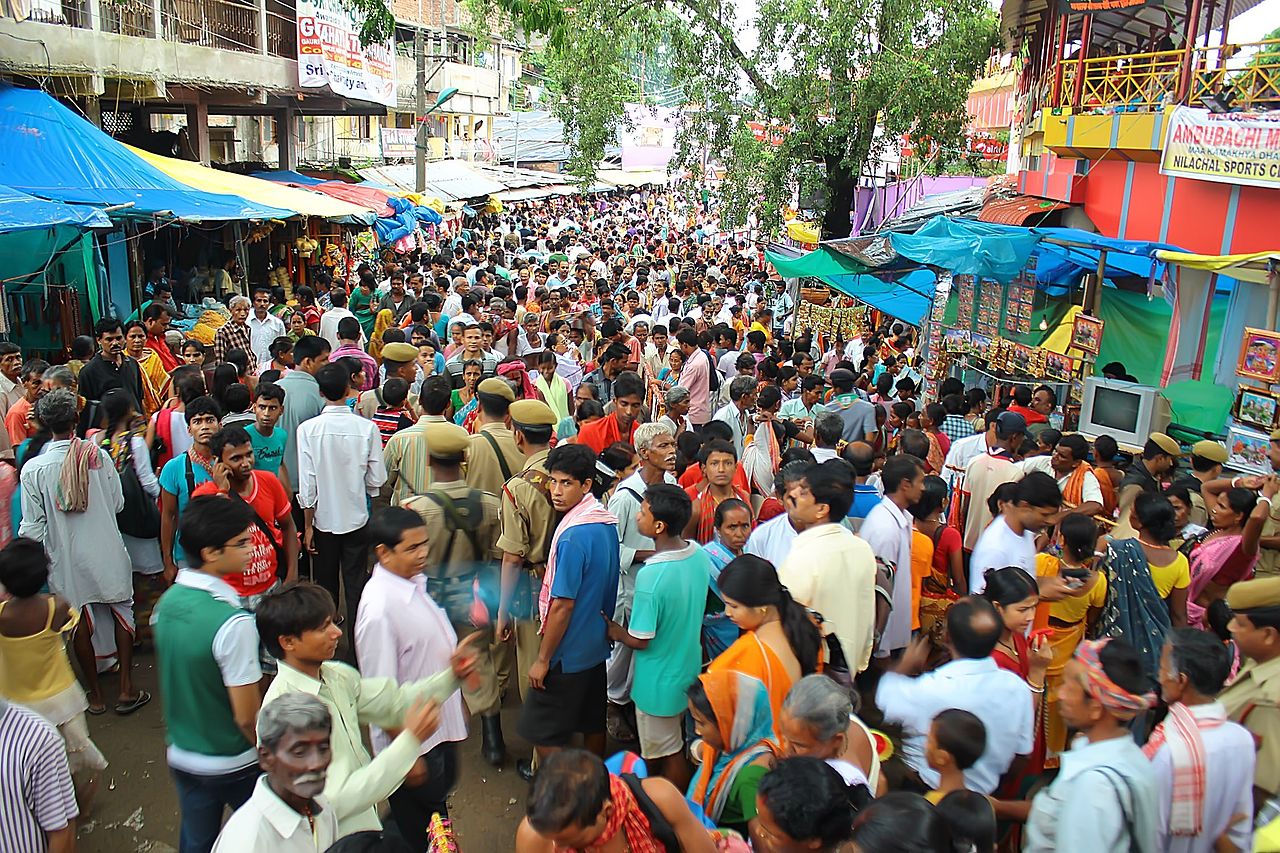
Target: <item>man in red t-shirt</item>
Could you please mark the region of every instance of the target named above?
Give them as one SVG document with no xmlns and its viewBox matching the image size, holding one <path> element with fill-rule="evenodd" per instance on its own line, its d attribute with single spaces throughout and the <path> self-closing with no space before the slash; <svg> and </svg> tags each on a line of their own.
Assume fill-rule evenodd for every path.
<svg viewBox="0 0 1280 853">
<path fill-rule="evenodd" d="M 299 542 L 288 496 L 276 475 L 270 472 L 255 470 L 251 438 L 242 426 L 227 426 L 218 431 L 208 442 L 214 462 L 213 480 L 197 487 L 191 495 L 224 494 L 235 500 L 243 500 L 253 508 L 258 519 L 252 531 L 252 552 L 248 567 L 242 575 L 230 575 L 225 579 L 241 597 L 243 604 L 251 610 L 258 599 L 280 581 L 279 563 L 282 559 L 285 564 L 284 581 L 289 582 L 297 579 Z"/>
<path fill-rule="evenodd" d="M 612 411 L 601 419 L 584 425 L 576 438 L 576 442 L 590 447 L 597 455 L 610 445 L 618 441 L 632 442 L 638 416 L 643 405 L 645 388 L 643 380 L 634 371 L 621 371 L 613 381 L 613 392 Z"/>
</svg>

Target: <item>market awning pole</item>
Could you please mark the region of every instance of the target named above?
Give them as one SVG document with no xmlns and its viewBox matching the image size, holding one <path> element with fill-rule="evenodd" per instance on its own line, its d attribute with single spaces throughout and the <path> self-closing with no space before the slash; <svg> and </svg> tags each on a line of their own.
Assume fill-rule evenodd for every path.
<svg viewBox="0 0 1280 853">
<path fill-rule="evenodd" d="M 1089 313 L 1093 316 L 1098 316 L 1101 298 L 1100 298 L 1106 266 L 1106 260 L 1107 254 L 1106 250 L 1099 251 L 1099 257 L 1092 297 L 1090 309 Z"/>
<path fill-rule="evenodd" d="M 1272 260 L 1269 264 L 1268 275 L 1269 293 L 1266 320 L 1268 329 L 1273 330 L 1277 328 L 1276 314 L 1278 305 L 1280 305 L 1280 269 Z"/>
</svg>

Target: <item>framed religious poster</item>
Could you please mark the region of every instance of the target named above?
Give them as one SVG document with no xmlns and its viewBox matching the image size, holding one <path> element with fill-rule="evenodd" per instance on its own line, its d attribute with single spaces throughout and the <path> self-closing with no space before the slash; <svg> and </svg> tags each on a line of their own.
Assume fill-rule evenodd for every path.
<svg viewBox="0 0 1280 853">
<path fill-rule="evenodd" d="M 1074 316 L 1071 340 L 1071 346 L 1096 356 L 1100 351 L 1100 346 L 1105 321 L 1082 313 Z"/>
<path fill-rule="evenodd" d="M 1280 403 L 1275 396 L 1257 389 L 1241 386 L 1238 391 L 1236 402 L 1233 413 L 1236 420 L 1269 431 L 1274 428 Z"/>
<path fill-rule="evenodd" d="M 1245 328 L 1240 351 L 1237 371 L 1239 375 L 1264 381 L 1271 385 L 1280 381 L 1277 375 L 1280 370 L 1280 332 L 1251 328 Z"/>
</svg>

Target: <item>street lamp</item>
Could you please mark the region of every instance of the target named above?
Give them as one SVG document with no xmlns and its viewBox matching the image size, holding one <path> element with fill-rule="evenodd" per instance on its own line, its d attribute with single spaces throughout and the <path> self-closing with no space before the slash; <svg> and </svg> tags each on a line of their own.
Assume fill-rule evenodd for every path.
<svg viewBox="0 0 1280 853">
<path fill-rule="evenodd" d="M 425 112 L 428 115 L 441 107 L 445 103 L 458 93 L 459 89 L 455 87 L 450 87 L 441 91 L 433 106 Z"/>
<path fill-rule="evenodd" d="M 460 91 L 457 87 L 449 87 L 442 90 L 434 103 L 428 110 L 425 106 L 425 93 L 427 80 L 424 49 L 422 43 L 422 33 L 420 28 L 415 34 L 416 70 L 416 112 L 415 157 L 415 189 L 419 194 L 426 191 L 426 120 L 429 115 L 440 108 Z"/>
</svg>

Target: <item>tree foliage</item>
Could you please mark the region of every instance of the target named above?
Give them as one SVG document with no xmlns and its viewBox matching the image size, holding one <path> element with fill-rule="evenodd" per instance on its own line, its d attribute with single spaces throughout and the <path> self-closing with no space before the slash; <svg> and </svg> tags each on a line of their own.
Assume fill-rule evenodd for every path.
<svg viewBox="0 0 1280 853">
<path fill-rule="evenodd" d="M 797 186 L 820 181 L 825 192 L 824 237 L 847 235 L 852 194 L 865 165 L 907 135 L 941 161 L 962 155 L 966 97 L 971 82 L 997 42 L 996 19 L 985 0 L 759 0 L 753 20 L 735 20 L 735 5 L 713 0 L 467 0 L 472 16 L 482 21 L 504 16 L 526 32 L 545 35 L 546 71 L 560 97 L 556 107 L 575 153 L 570 170 L 588 178 L 625 117 L 623 105 L 639 97 L 633 57 L 659 44 L 670 81 L 684 94 L 685 118 L 677 137 L 678 161 L 698 178 L 707 162 L 724 164 L 725 225 L 739 225 L 752 213 L 765 228 L 777 222 L 780 206 Z M 756 140 L 745 126 L 749 119 L 784 127 L 777 146 Z"/>
</svg>

